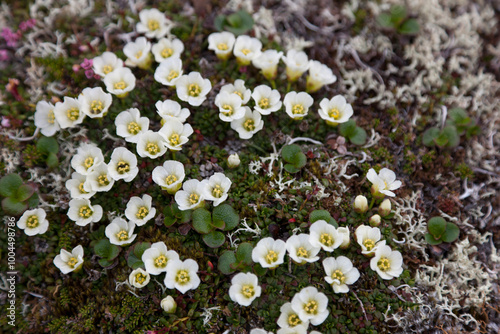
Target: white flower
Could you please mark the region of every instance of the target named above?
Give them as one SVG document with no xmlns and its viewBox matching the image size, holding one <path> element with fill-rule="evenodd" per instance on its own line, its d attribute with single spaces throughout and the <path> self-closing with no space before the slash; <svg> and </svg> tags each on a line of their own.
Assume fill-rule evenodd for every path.
<svg viewBox="0 0 500 334">
<path fill-rule="evenodd" d="M 242 118 L 245 113 L 245 109 L 242 105 L 242 99 L 237 95 L 232 93 L 226 92 L 221 91 L 215 98 L 215 104 L 219 109 L 219 117 L 222 121 L 229 122 L 233 121 L 233 120 Z"/>
<path fill-rule="evenodd" d="M 401 253 L 398 251 L 392 251 L 390 247 L 384 244 L 378 247 L 375 253 L 375 257 L 371 259 L 370 264 L 370 268 L 376 272 L 382 278 L 388 280 L 399 277 L 403 271 L 402 265 L 403 261 Z"/>
<path fill-rule="evenodd" d="M 35 126 L 39 128 L 41 133 L 45 136 L 49 137 L 54 135 L 58 130 L 59 132 L 60 127 L 55 117 L 54 110 L 54 105 L 45 101 L 39 101 L 36 106 L 36 110 L 34 114 L 34 122 Z"/>
<path fill-rule="evenodd" d="M 224 31 L 225 32 L 217 32 L 213 33 L 208 36 L 208 42 L 209 44 L 208 49 L 213 50 L 218 58 L 222 60 L 225 60 L 229 58 L 232 52 L 235 42 L 235 37 L 233 33 Z"/>
<path fill-rule="evenodd" d="M 92 205 L 89 199 L 73 199 L 69 202 L 69 206 L 67 215 L 69 219 L 75 221 L 76 225 L 81 226 L 85 226 L 91 223 L 100 221 L 102 217 L 103 213 L 103 208 L 99 205 Z"/>
<path fill-rule="evenodd" d="M 313 98 L 308 94 L 304 92 L 298 92 L 293 91 L 288 93 L 287 93 L 284 99 L 283 104 L 284 104 L 286 113 L 293 119 L 300 120 L 308 114 L 309 109 L 314 102 Z"/>
<path fill-rule="evenodd" d="M 369 218 L 369 222 L 370 226 L 375 227 L 379 226 L 381 223 L 381 219 L 380 215 L 376 214 Z"/>
<path fill-rule="evenodd" d="M 327 283 L 331 285 L 335 293 L 347 293 L 349 289 L 348 285 L 354 284 L 358 280 L 360 276 L 359 270 L 353 266 L 352 262 L 346 256 L 340 256 L 336 258 L 330 257 L 323 259 L 323 265 L 326 275 L 325 279 Z"/>
<path fill-rule="evenodd" d="M 137 166 L 137 159 L 136 155 L 124 147 L 119 147 L 114 149 L 112 154 L 111 159 L 108 165 L 109 175 L 112 179 L 116 181 L 122 179 L 126 182 L 132 181 L 137 175 L 139 170 Z"/>
<path fill-rule="evenodd" d="M 235 94 L 240 97 L 242 101 L 242 105 L 247 104 L 251 96 L 251 90 L 246 88 L 245 85 L 245 81 L 241 79 L 236 79 L 233 84 L 227 84 L 223 86 L 222 85 L 220 92 L 226 92 Z"/>
<path fill-rule="evenodd" d="M 248 306 L 258 297 L 260 297 L 262 289 L 258 284 L 258 279 L 256 275 L 251 273 L 238 273 L 232 278 L 231 282 L 231 286 L 229 289 L 229 295 L 232 301 L 236 302 L 243 306 Z"/>
<path fill-rule="evenodd" d="M 183 185 L 182 190 L 175 193 L 175 200 L 180 210 L 184 211 L 185 210 L 195 209 L 203 203 L 204 199 L 202 192 L 202 186 L 201 182 L 195 179 L 187 180 Z"/>
<path fill-rule="evenodd" d="M 279 52 L 275 50 L 266 50 L 256 57 L 252 59 L 253 66 L 261 70 L 263 75 L 266 79 L 271 80 L 275 78 L 277 74 L 277 70 L 278 64 L 284 52 Z"/>
<path fill-rule="evenodd" d="M 115 123 L 117 135 L 123 138 L 128 142 L 137 143 L 141 134 L 149 130 L 149 118 L 140 116 L 140 111 L 136 108 L 131 108 L 121 112 L 117 115 L 115 119 Z"/>
<path fill-rule="evenodd" d="M 370 169 L 367 174 L 367 178 L 372 184 L 372 194 L 377 195 L 381 194 L 389 196 L 394 198 L 395 194 L 391 191 L 401 188 L 402 182 L 398 180 L 396 180 L 396 176 L 394 172 L 386 168 L 382 168 L 378 175 L 374 169 Z"/>
<path fill-rule="evenodd" d="M 62 274 L 67 274 L 70 272 L 79 270 L 83 264 L 84 260 L 83 259 L 84 253 L 83 246 L 79 245 L 72 249 L 71 253 L 65 250 L 66 249 L 61 249 L 59 254 L 54 258 L 53 262 L 56 267 L 61 270 Z"/>
<path fill-rule="evenodd" d="M 263 329 L 257 328 L 253 328 L 255 329 L 250 330 L 250 334 L 274 334 L 271 332 L 269 332 Z"/>
<path fill-rule="evenodd" d="M 281 313 L 277 321 L 278 326 L 282 328 L 295 328 L 299 326 L 304 327 L 304 331 L 308 327 L 309 321 L 304 322 L 300 319 L 298 315 L 292 308 L 290 301 L 281 306 L 280 311 Z"/>
<path fill-rule="evenodd" d="M 163 299 L 162 299 L 160 304 L 163 310 L 167 313 L 175 313 L 177 305 L 175 301 L 172 296 L 169 295 Z"/>
<path fill-rule="evenodd" d="M 135 76 L 129 68 L 123 67 L 119 67 L 114 70 L 108 74 L 104 77 L 104 83 L 108 92 L 115 95 L 120 98 L 127 96 L 129 92 L 135 88 L 136 80 Z"/>
<path fill-rule="evenodd" d="M 106 51 L 100 56 L 93 58 L 93 69 L 95 73 L 102 77 L 104 77 L 108 74 L 114 71 L 115 69 L 123 67 L 123 61 L 117 57 L 114 53 Z"/>
<path fill-rule="evenodd" d="M 71 165 L 74 170 L 80 174 L 85 175 L 89 175 L 94 169 L 98 165 L 103 162 L 104 162 L 104 158 L 101 149 L 94 144 L 82 144 L 78 149 L 76 153 L 71 160 Z"/>
<path fill-rule="evenodd" d="M 318 91 L 322 87 L 333 83 L 337 81 L 337 77 L 333 73 L 331 69 L 318 61 L 312 60 L 309 63 L 309 73 L 307 77 L 306 86 L 306 90 L 311 93 Z"/>
<path fill-rule="evenodd" d="M 257 111 L 252 111 L 249 107 L 245 107 L 245 114 L 242 118 L 232 121 L 230 125 L 232 129 L 238 132 L 240 138 L 245 139 L 249 139 L 256 133 L 262 129 L 264 124 L 261 114 Z"/>
<path fill-rule="evenodd" d="M 362 250 L 362 254 L 366 256 L 372 256 L 378 247 L 379 246 L 378 242 L 380 241 L 381 237 L 381 233 L 379 227 L 372 227 L 364 225 L 360 225 L 355 232 L 357 242 L 361 246 Z M 382 242 L 385 244 L 385 241 Z"/>
<path fill-rule="evenodd" d="M 105 234 L 108 238 L 111 244 L 120 246 L 127 245 L 133 242 L 137 236 L 137 234 L 134 234 L 135 224 L 134 222 L 128 222 L 121 218 L 116 218 L 105 228 Z"/>
<path fill-rule="evenodd" d="M 160 38 L 164 37 L 168 33 L 169 33 L 172 27 L 172 22 L 166 18 L 164 14 L 157 9 L 153 8 L 149 9 L 143 9 L 139 14 L 140 22 L 137 23 L 136 28 L 138 33 L 143 33 L 149 38 Z"/>
<path fill-rule="evenodd" d="M 209 79 L 203 79 L 199 72 L 191 72 L 187 75 L 183 75 L 175 82 L 177 95 L 179 99 L 188 103 L 193 106 L 199 106 L 206 100 L 206 96 L 210 91 L 212 87 L 211 83 Z"/>
<path fill-rule="evenodd" d="M 240 164 L 240 159 L 237 153 L 235 153 L 230 155 L 229 156 L 227 160 L 228 166 L 228 167 L 233 168 L 235 168 L 239 166 Z"/>
<path fill-rule="evenodd" d="M 68 179 L 65 184 L 66 188 L 70 191 L 71 198 L 75 198 L 88 199 L 92 197 L 96 192 L 94 191 L 87 191 L 83 188 L 86 181 L 86 176 L 76 172 L 71 174 L 71 179 Z"/>
<path fill-rule="evenodd" d="M 348 228 L 346 227 L 339 227 L 337 230 L 337 232 L 341 238 L 342 240 L 342 242 L 340 246 L 341 249 L 346 249 L 350 244 L 350 232 Z"/>
<path fill-rule="evenodd" d="M 152 205 L 152 197 L 147 194 L 143 194 L 142 198 L 135 196 L 131 197 L 126 206 L 125 215 L 129 221 L 134 222 L 137 226 L 141 226 L 146 224 L 150 219 L 154 218 L 156 213 L 156 209 Z"/>
<path fill-rule="evenodd" d="M 307 56 L 305 52 L 301 51 L 293 50 L 294 49 L 287 51 L 286 57 L 282 57 L 283 62 L 286 64 L 286 74 L 289 81 L 293 82 L 298 80 L 303 73 L 308 70 L 309 66 L 309 61 Z"/>
<path fill-rule="evenodd" d="M 105 192 L 110 190 L 114 184 L 115 180 L 110 176 L 109 171 L 108 165 L 104 163 L 100 163 L 100 164 L 94 167 L 91 173 L 87 175 L 87 180 L 84 184 L 84 190 L 87 191 Z"/>
<path fill-rule="evenodd" d="M 165 286 L 170 289 L 176 289 L 183 294 L 187 291 L 192 289 L 196 289 L 200 285 L 200 280 L 197 274 L 199 267 L 195 260 L 189 259 L 183 261 L 177 260 L 169 261 L 167 267 L 167 271 L 164 282 Z"/>
<path fill-rule="evenodd" d="M 303 234 L 295 235 L 291 236 L 286 242 L 286 248 L 290 257 L 298 264 L 303 264 L 307 262 L 311 263 L 317 261 L 319 258 L 318 254 L 321 248 L 318 246 L 313 246 L 309 241 L 309 235 L 302 233 Z"/>
<path fill-rule="evenodd" d="M 170 58 L 161 62 L 155 71 L 154 75 L 154 79 L 158 82 L 164 85 L 169 86 L 175 86 L 179 78 L 183 75 L 182 62 L 180 58 Z"/>
<path fill-rule="evenodd" d="M 152 275 L 158 275 L 167 270 L 167 264 L 171 261 L 178 261 L 179 257 L 178 253 L 172 250 L 168 250 L 164 242 L 156 242 L 151 245 L 151 247 L 145 250 L 142 256 L 142 260 L 145 266 L 146 271 Z"/>
<path fill-rule="evenodd" d="M 184 50 L 184 44 L 180 40 L 176 38 L 172 40 L 165 38 L 161 38 L 158 42 L 152 46 L 152 52 L 155 58 L 156 62 L 160 63 L 165 60 L 171 58 L 180 58 L 181 54 Z"/>
<path fill-rule="evenodd" d="M 286 243 L 282 240 L 275 240 L 271 237 L 267 237 L 260 240 L 252 251 L 252 259 L 255 263 L 259 263 L 264 268 L 275 268 L 284 262 L 284 258 L 286 251 Z"/>
<path fill-rule="evenodd" d="M 264 115 L 268 115 L 272 112 L 274 112 L 280 109 L 282 105 L 280 93 L 276 90 L 266 85 L 260 85 L 256 87 L 251 95 L 255 102 L 255 108 L 260 114 Z"/>
<path fill-rule="evenodd" d="M 171 119 L 162 126 L 158 133 L 165 139 L 164 143 L 167 148 L 173 151 L 180 151 L 183 145 L 188 142 L 188 137 L 193 133 L 193 129 L 190 124 L 182 124 L 179 120 L 175 119 Z"/>
<path fill-rule="evenodd" d="M 112 102 L 112 98 L 111 94 L 105 92 L 99 87 L 94 88 L 87 88 L 83 89 L 82 93 L 79 98 L 81 105 L 81 111 L 85 114 L 91 118 L 100 118 L 104 116 L 107 112 Z"/>
<path fill-rule="evenodd" d="M 31 236 L 39 234 L 44 234 L 48 230 L 49 224 L 48 220 L 46 218 L 46 212 L 40 208 L 29 210 L 24 212 L 17 223 L 18 228 L 23 229 L 26 235 Z"/>
<path fill-rule="evenodd" d="M 62 129 L 73 127 L 77 125 L 82 123 L 85 115 L 81 110 L 81 105 L 78 99 L 66 97 L 64 97 L 64 102 L 57 102 L 53 110 L 54 115 L 59 125 Z"/>
<path fill-rule="evenodd" d="M 161 124 L 164 125 L 167 121 L 168 123 L 171 119 L 175 119 L 182 123 L 184 123 L 190 115 L 190 111 L 186 108 L 181 109 L 181 105 L 178 102 L 168 99 L 164 101 L 157 101 L 155 105 L 157 110 L 158 115 L 162 118 Z"/>
<path fill-rule="evenodd" d="M 184 165 L 180 162 L 173 160 L 169 160 L 164 162 L 163 166 L 159 166 L 155 167 L 152 173 L 152 177 L 153 181 L 165 190 L 170 194 L 175 194 L 180 188 L 185 177 L 185 172 Z"/>
<path fill-rule="evenodd" d="M 368 209 L 368 202 L 366 197 L 362 195 L 359 195 L 355 198 L 354 203 L 354 210 L 359 213 L 365 213 Z"/>
<path fill-rule="evenodd" d="M 246 35 L 241 35 L 236 38 L 234 46 L 233 52 L 239 64 L 245 66 L 250 64 L 253 59 L 257 57 L 261 54 L 262 44 L 257 38 L 253 38 Z"/>
<path fill-rule="evenodd" d="M 215 173 L 207 180 L 201 181 L 201 190 L 203 197 L 207 200 L 213 201 L 213 205 L 217 206 L 226 200 L 228 196 L 228 192 L 232 184 L 231 180 L 222 173 Z"/>
<path fill-rule="evenodd" d="M 292 308 L 299 316 L 302 321 L 310 321 L 312 325 L 317 326 L 324 322 L 328 316 L 329 312 L 327 308 L 328 304 L 328 299 L 325 294 L 321 293 L 314 287 L 306 287 L 294 296 L 291 302 Z"/>
<path fill-rule="evenodd" d="M 324 220 L 319 220 L 310 225 L 310 235 L 309 240 L 312 245 L 316 247 L 320 247 L 326 251 L 331 252 L 338 248 L 342 243 L 342 237 L 338 233 L 336 229 L 333 225 L 329 224 Z"/>
<path fill-rule="evenodd" d="M 391 201 L 388 199 L 384 199 L 386 200 L 383 200 L 379 207 L 378 211 L 380 215 L 380 216 L 385 217 L 391 213 Z"/>
<path fill-rule="evenodd" d="M 353 109 L 351 105 L 347 103 L 345 98 L 341 95 L 337 95 L 330 99 L 324 98 L 320 103 L 320 108 L 318 112 L 321 118 L 325 120 L 330 125 L 336 125 L 340 123 L 346 123 L 353 114 Z"/>
<path fill-rule="evenodd" d="M 278 329 L 277 334 L 307 334 L 307 327 L 302 325 L 299 325 L 294 327 L 282 328 Z"/>
<path fill-rule="evenodd" d="M 151 56 L 150 52 L 151 48 L 151 43 L 144 37 L 139 37 L 134 41 L 126 44 L 123 50 L 124 54 L 128 57 L 125 63 L 128 66 L 134 67 L 137 66 L 142 69 L 148 69 L 151 64 Z"/>
<path fill-rule="evenodd" d="M 132 271 L 129 276 L 129 284 L 137 288 L 142 288 L 147 285 L 150 281 L 150 274 L 141 268 L 139 268 Z"/>
<path fill-rule="evenodd" d="M 140 135 L 137 144 L 137 153 L 142 157 L 148 157 L 152 159 L 155 159 L 165 154 L 167 150 L 163 136 L 159 133 L 148 130 Z"/>
</svg>

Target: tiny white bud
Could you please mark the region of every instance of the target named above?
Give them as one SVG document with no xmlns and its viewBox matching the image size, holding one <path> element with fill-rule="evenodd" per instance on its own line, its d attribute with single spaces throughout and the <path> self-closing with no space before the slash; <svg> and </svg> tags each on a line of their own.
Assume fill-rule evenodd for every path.
<svg viewBox="0 0 500 334">
<path fill-rule="evenodd" d="M 376 227 L 380 225 L 381 221 L 381 219 L 380 215 L 376 214 L 369 218 L 369 223 L 372 227 Z"/>
<path fill-rule="evenodd" d="M 384 217 L 390 214 L 391 212 L 391 203 L 389 199 L 385 199 L 380 205 L 378 211 L 380 215 L 380 216 Z"/>
<path fill-rule="evenodd" d="M 240 159 L 237 153 L 236 153 L 229 155 L 227 162 L 229 167 L 231 168 L 235 168 L 239 166 L 240 164 Z"/>
<path fill-rule="evenodd" d="M 346 227 L 339 227 L 338 229 L 337 227 L 337 232 L 342 238 L 342 242 L 340 246 L 341 249 L 346 249 L 350 244 L 350 233 L 348 228 Z"/>
<path fill-rule="evenodd" d="M 354 210 L 359 213 L 365 213 L 368 209 L 368 202 L 366 197 L 362 195 L 358 195 L 355 199 L 354 204 Z"/>
<path fill-rule="evenodd" d="M 161 300 L 161 306 L 166 313 L 174 313 L 176 310 L 177 305 L 175 301 L 172 296 L 168 296 Z"/>
</svg>

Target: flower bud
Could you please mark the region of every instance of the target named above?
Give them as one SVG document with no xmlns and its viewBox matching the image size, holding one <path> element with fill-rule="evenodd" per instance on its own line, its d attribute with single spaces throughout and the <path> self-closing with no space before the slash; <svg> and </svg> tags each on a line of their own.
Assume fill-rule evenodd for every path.
<svg viewBox="0 0 500 334">
<path fill-rule="evenodd" d="M 369 223 L 372 227 L 376 227 L 380 225 L 381 221 L 381 219 L 380 215 L 376 214 L 369 218 Z"/>
<path fill-rule="evenodd" d="M 368 209 L 368 202 L 366 197 L 362 195 L 359 195 L 355 198 L 354 203 L 354 210 L 358 213 L 365 213 Z"/>
<path fill-rule="evenodd" d="M 340 236 L 342 239 L 342 243 L 340 246 L 341 249 L 346 249 L 350 244 L 350 233 L 348 228 L 346 227 L 339 227 L 338 229 L 337 227 L 337 232 Z"/>
<path fill-rule="evenodd" d="M 378 211 L 380 215 L 380 216 L 384 217 L 390 214 L 391 212 L 391 203 L 389 199 L 385 199 L 380 205 Z"/>
<path fill-rule="evenodd" d="M 240 159 L 237 153 L 229 155 L 227 162 L 229 167 L 231 168 L 235 168 L 239 166 L 240 162 Z"/>
<path fill-rule="evenodd" d="M 172 296 L 169 295 L 161 301 L 161 306 L 166 313 L 174 313 L 176 310 L 177 305 L 175 301 Z"/>
</svg>

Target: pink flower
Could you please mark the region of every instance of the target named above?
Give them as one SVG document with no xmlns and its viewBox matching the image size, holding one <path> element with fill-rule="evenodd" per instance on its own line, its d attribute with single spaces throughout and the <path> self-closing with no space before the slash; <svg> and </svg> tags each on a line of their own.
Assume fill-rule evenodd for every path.
<svg viewBox="0 0 500 334">
<path fill-rule="evenodd" d="M 0 61 L 7 61 L 9 58 L 7 50 L 1 49 L 0 50 Z"/>
<path fill-rule="evenodd" d="M 8 28 L 3 28 L 1 35 L 6 41 L 8 46 L 11 47 L 15 47 L 20 37 L 20 34 L 14 33 L 11 29 L 7 27 Z"/>
<path fill-rule="evenodd" d="M 79 65 L 86 70 L 88 70 L 92 68 L 93 64 L 93 60 L 91 59 L 90 59 L 85 58 L 83 62 Z"/>
<path fill-rule="evenodd" d="M 3 127 L 7 128 L 11 126 L 10 121 L 9 119 L 4 116 L 2 116 L 1 125 Z"/>
<path fill-rule="evenodd" d="M 89 69 L 85 70 L 85 76 L 89 79 L 93 78 L 94 76 L 94 71 L 92 69 Z"/>
<path fill-rule="evenodd" d="M 36 23 L 36 20 L 34 19 L 29 19 L 29 20 L 21 22 L 19 26 L 19 29 L 24 32 L 25 31 L 29 29 L 34 27 Z"/>
</svg>

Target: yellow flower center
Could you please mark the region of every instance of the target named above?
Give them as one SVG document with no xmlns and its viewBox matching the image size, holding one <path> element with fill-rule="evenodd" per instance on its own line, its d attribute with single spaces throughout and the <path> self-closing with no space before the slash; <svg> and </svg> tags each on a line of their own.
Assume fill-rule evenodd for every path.
<svg viewBox="0 0 500 334">
<path fill-rule="evenodd" d="M 224 114 L 224 115 L 229 117 L 229 116 L 233 115 L 234 110 L 232 106 L 227 104 L 225 104 L 222 106 L 222 110 L 223 109 L 228 111 L 223 111 L 222 114 Z"/>
<path fill-rule="evenodd" d="M 288 325 L 289 323 L 290 327 L 294 327 L 301 324 L 302 322 L 298 316 L 297 314 L 290 314 L 288 318 Z"/>
<path fill-rule="evenodd" d="M 292 114 L 297 115 L 297 114 L 301 115 L 304 114 L 304 109 L 303 105 L 297 104 L 292 107 Z"/>
<path fill-rule="evenodd" d="M 39 220 L 37 215 L 32 215 L 27 218 L 26 226 L 30 228 L 34 228 L 38 226 L 39 224 Z"/>
<path fill-rule="evenodd" d="M 258 103 L 259 107 L 263 109 L 268 109 L 270 105 L 269 104 L 269 99 L 267 98 L 262 98 Z"/>
<path fill-rule="evenodd" d="M 169 58 L 173 53 L 173 49 L 171 48 L 165 47 L 167 48 L 163 48 L 161 52 L 161 56 L 164 58 Z"/>
<path fill-rule="evenodd" d="M 143 274 L 141 273 L 137 273 L 135 277 L 136 282 L 139 284 L 143 284 L 146 280 L 147 277 Z"/>
<path fill-rule="evenodd" d="M 172 69 L 169 73 L 168 77 L 167 75 L 167 80 L 170 81 L 178 77 L 179 75 L 179 73 L 177 71 L 173 70 Z"/>
<path fill-rule="evenodd" d="M 127 127 L 128 132 L 133 135 L 135 135 L 139 133 L 141 129 L 141 128 L 138 123 L 134 122 L 130 122 Z"/>
<path fill-rule="evenodd" d="M 145 206 L 143 206 L 139 208 L 136 214 L 136 217 L 139 219 L 144 219 L 149 213 L 149 209 Z"/>
<path fill-rule="evenodd" d="M 370 239 L 367 239 L 363 241 L 363 244 L 368 251 L 370 251 L 374 248 L 375 244 L 375 242 L 374 241 Z"/>
<path fill-rule="evenodd" d="M 201 93 L 201 89 L 199 85 L 194 83 L 188 86 L 188 95 L 193 97 L 197 97 Z"/>
<path fill-rule="evenodd" d="M 320 243 L 321 243 L 327 247 L 331 247 L 333 245 L 334 241 L 331 235 L 327 233 L 322 233 L 320 236 Z"/>
<path fill-rule="evenodd" d="M 142 57 L 143 53 L 142 51 L 138 51 L 135 56 L 136 59 L 140 59 Z"/>
<path fill-rule="evenodd" d="M 315 300 L 311 300 L 304 306 L 304 310 L 309 314 L 317 314 L 318 310 L 318 304 Z"/>
<path fill-rule="evenodd" d="M 79 188 L 79 190 L 82 194 L 86 194 L 87 192 L 86 190 L 85 192 L 84 186 L 84 182 L 81 182 L 79 185 L 78 190 Z"/>
<path fill-rule="evenodd" d="M 155 258 L 154 262 L 156 267 L 159 267 L 164 268 L 166 265 L 168 260 L 167 259 L 164 255 L 160 255 L 159 257 Z"/>
<path fill-rule="evenodd" d="M 149 142 L 146 146 L 146 151 L 150 153 L 148 154 L 154 155 L 158 154 L 160 151 L 160 150 L 159 146 L 155 143 Z"/>
<path fill-rule="evenodd" d="M 255 295 L 255 291 L 253 286 L 251 285 L 243 285 L 242 288 L 241 292 L 246 298 L 250 298 L 254 296 Z"/>
<path fill-rule="evenodd" d="M 241 51 L 245 56 L 249 54 L 250 52 L 251 54 L 251 50 L 246 48 L 242 49 Z"/>
<path fill-rule="evenodd" d="M 222 187 L 219 185 L 215 185 L 212 190 L 212 196 L 218 198 L 222 197 L 223 193 L 224 193 Z"/>
<path fill-rule="evenodd" d="M 333 280 L 334 279 L 339 280 L 340 284 L 344 284 L 346 278 L 345 277 L 343 273 L 339 270 L 335 270 L 332 274 L 331 276 Z"/>
<path fill-rule="evenodd" d="M 116 235 L 117 239 L 120 241 L 124 241 L 129 239 L 128 231 L 124 230 L 119 231 Z"/>
<path fill-rule="evenodd" d="M 388 258 L 384 257 L 382 257 L 377 261 L 377 265 L 381 271 L 385 271 L 384 272 L 390 269 L 391 268 L 391 264 Z"/>
<path fill-rule="evenodd" d="M 94 159 L 91 157 L 87 157 L 84 162 L 84 165 L 87 170 L 94 165 Z"/>
<path fill-rule="evenodd" d="M 237 94 L 243 101 L 243 94 L 240 92 L 236 90 L 232 93 Z"/>
<path fill-rule="evenodd" d="M 123 161 L 119 161 L 117 164 L 117 170 L 119 174 L 122 174 L 126 173 L 130 171 L 130 166 L 127 162 Z"/>
<path fill-rule="evenodd" d="M 104 186 L 106 186 L 110 184 L 109 180 L 107 176 L 107 174 L 101 174 L 97 179 L 97 180 L 99 184 L 99 185 Z"/>
<path fill-rule="evenodd" d="M 74 121 L 78 120 L 80 113 L 78 108 L 77 108 L 74 107 L 67 110 L 67 118 L 72 121 Z"/>
<path fill-rule="evenodd" d="M 190 203 L 190 204 L 194 205 L 195 204 L 199 201 L 199 196 L 195 193 L 191 193 L 188 198 L 188 199 Z"/>
<path fill-rule="evenodd" d="M 177 181 L 177 177 L 175 175 L 171 174 L 172 175 L 168 175 L 165 179 L 165 183 L 168 185 L 171 185 Z"/>
<path fill-rule="evenodd" d="M 54 124 L 55 122 L 55 115 L 53 111 L 54 110 L 50 110 L 48 113 L 47 118 L 48 123 L 50 124 Z"/>
<path fill-rule="evenodd" d="M 158 21 L 154 19 L 149 19 L 147 25 L 149 30 L 153 31 L 158 29 L 159 27 L 160 26 Z"/>
<path fill-rule="evenodd" d="M 222 51 L 227 51 L 228 49 L 228 45 L 225 43 L 219 43 L 217 46 L 218 49 Z"/>
<path fill-rule="evenodd" d="M 298 257 L 307 258 L 309 257 L 309 252 L 303 247 L 299 247 L 297 251 L 297 255 Z"/>
<path fill-rule="evenodd" d="M 179 270 L 175 278 L 176 282 L 182 285 L 183 285 L 189 282 L 190 281 L 190 277 L 188 272 L 185 270 Z"/>
<path fill-rule="evenodd" d="M 121 81 L 114 84 L 114 89 L 118 90 L 122 90 L 126 88 L 127 86 L 127 84 L 123 81 Z"/>
<path fill-rule="evenodd" d="M 175 133 L 170 136 L 169 140 L 171 144 L 171 145 L 176 146 L 178 146 L 180 143 L 180 138 L 179 134 Z"/>
<path fill-rule="evenodd" d="M 105 65 L 104 67 L 103 65 L 102 71 L 105 75 L 113 71 L 113 67 L 110 65 Z"/>
<path fill-rule="evenodd" d="M 70 266 L 72 268 L 76 267 L 75 266 L 78 262 L 78 260 L 74 257 L 72 257 L 68 260 L 67 265 Z"/>
<path fill-rule="evenodd" d="M 91 108 L 90 112 L 93 114 L 99 114 L 104 109 L 104 105 L 102 101 L 97 100 L 93 100 L 91 103 L 90 110 Z"/>
<path fill-rule="evenodd" d="M 269 264 L 271 264 L 277 261 L 278 259 L 278 255 L 275 251 L 271 250 L 270 249 L 265 257 L 266 262 Z"/>
<path fill-rule="evenodd" d="M 89 206 L 85 205 L 85 206 L 80 207 L 79 212 L 79 216 L 85 219 L 86 219 L 92 216 L 93 212 Z"/>
<path fill-rule="evenodd" d="M 243 123 L 243 127 L 246 131 L 250 131 L 248 132 L 255 130 L 255 123 L 253 119 L 248 119 Z"/>
<path fill-rule="evenodd" d="M 340 112 L 337 108 L 333 108 L 329 110 L 328 115 L 332 118 L 336 120 L 340 118 Z"/>
</svg>

